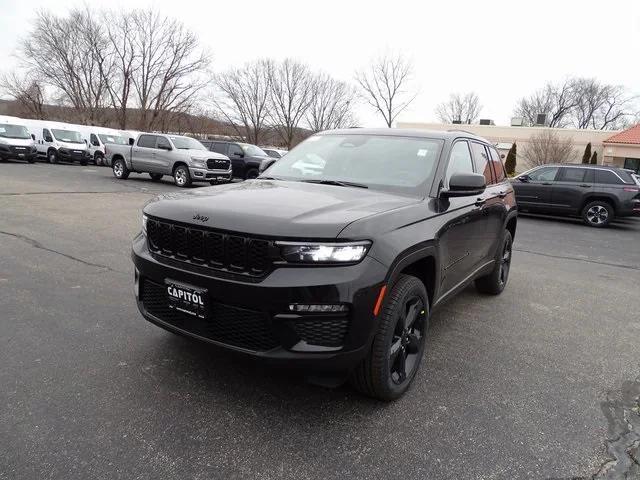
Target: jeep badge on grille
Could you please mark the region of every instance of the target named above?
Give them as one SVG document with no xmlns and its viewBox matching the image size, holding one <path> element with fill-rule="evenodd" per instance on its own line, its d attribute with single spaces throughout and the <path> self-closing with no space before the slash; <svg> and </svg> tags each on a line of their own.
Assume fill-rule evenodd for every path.
<svg viewBox="0 0 640 480">
<path fill-rule="evenodd" d="M 195 214 L 193 217 L 193 220 L 201 221 L 203 223 L 207 222 L 209 219 L 209 217 L 207 216 L 203 216 L 199 214 Z"/>
</svg>

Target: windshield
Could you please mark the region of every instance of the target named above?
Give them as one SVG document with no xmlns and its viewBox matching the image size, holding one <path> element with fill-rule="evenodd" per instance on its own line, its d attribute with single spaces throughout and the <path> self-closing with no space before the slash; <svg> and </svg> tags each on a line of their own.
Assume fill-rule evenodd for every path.
<svg viewBox="0 0 640 480">
<path fill-rule="evenodd" d="M 204 150 L 207 151 L 207 149 L 198 141 L 194 139 L 189 137 L 175 136 L 171 136 L 169 137 L 176 148 L 180 149 Z"/>
<path fill-rule="evenodd" d="M 260 148 L 254 145 L 248 144 L 240 144 L 240 145 L 244 152 L 246 156 L 262 156 L 267 157 L 268 155 Z"/>
<path fill-rule="evenodd" d="M 20 125 L 8 124 L 0 124 L 0 137 L 6 138 L 19 139 L 30 139 L 31 137 L 26 127 Z"/>
<path fill-rule="evenodd" d="M 99 134 L 98 136 L 103 144 L 129 145 L 128 144 L 128 139 L 122 136 Z"/>
<path fill-rule="evenodd" d="M 51 131 L 56 139 L 59 141 L 71 143 L 84 143 L 79 132 L 72 131 L 66 130 L 52 129 Z"/>
<path fill-rule="evenodd" d="M 331 181 L 359 183 L 375 189 L 424 197 L 434 175 L 442 146 L 442 140 L 426 138 L 354 134 L 313 136 L 289 152 L 266 171 L 265 176 L 286 180 L 307 181 Z"/>
</svg>

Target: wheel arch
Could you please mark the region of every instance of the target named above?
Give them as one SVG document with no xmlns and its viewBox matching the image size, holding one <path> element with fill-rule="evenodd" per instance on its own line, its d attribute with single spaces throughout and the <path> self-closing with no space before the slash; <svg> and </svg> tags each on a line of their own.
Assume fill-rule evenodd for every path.
<svg viewBox="0 0 640 480">
<path fill-rule="evenodd" d="M 515 211 L 509 215 L 506 220 L 505 225 L 505 229 L 509 231 L 511 233 L 512 239 L 512 240 L 516 238 L 515 237 L 517 226 L 517 214 Z"/>
<path fill-rule="evenodd" d="M 183 166 L 187 168 L 188 171 L 189 167 L 188 165 L 185 161 L 181 160 L 177 160 L 172 167 L 172 174 L 175 174 L 176 169 L 180 166 Z"/>
<path fill-rule="evenodd" d="M 580 207 L 580 212 L 581 214 L 586 205 L 594 201 L 603 201 L 609 203 L 613 209 L 615 214 L 618 209 L 618 203 L 616 199 L 613 195 L 599 193 L 597 194 L 591 194 L 586 197 L 583 201 Z"/>
<path fill-rule="evenodd" d="M 389 270 L 385 283 L 386 285 L 391 286 L 395 283 L 401 274 L 411 275 L 417 277 L 425 286 L 429 299 L 430 306 L 434 305 L 436 298 L 439 282 L 439 262 L 435 246 L 432 245 L 415 249 L 411 249 L 404 252 L 398 257 Z"/>
</svg>

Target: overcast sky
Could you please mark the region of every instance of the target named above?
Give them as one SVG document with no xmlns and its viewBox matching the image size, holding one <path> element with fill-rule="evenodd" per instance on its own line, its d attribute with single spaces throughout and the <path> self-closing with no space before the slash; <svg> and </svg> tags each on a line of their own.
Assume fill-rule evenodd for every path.
<svg viewBox="0 0 640 480">
<path fill-rule="evenodd" d="M 481 117 L 495 120 L 497 124 L 508 124 L 516 101 L 550 80 L 560 80 L 567 76 L 593 76 L 604 82 L 625 85 L 633 94 L 640 95 L 640 0 L 576 1 L 559 0 L 513 1 L 444 0 L 436 1 L 384 1 L 324 0 L 319 2 L 266 0 L 237 1 L 141 0 L 86 1 L 0 0 L 0 71 L 12 68 L 16 60 L 12 58 L 19 39 L 27 33 L 34 10 L 47 7 L 61 13 L 71 6 L 85 4 L 113 8 L 155 7 L 167 15 L 177 18 L 198 33 L 203 43 L 213 52 L 214 68 L 219 70 L 259 57 L 294 57 L 343 80 L 353 80 L 354 69 L 366 65 L 370 58 L 385 49 L 401 52 L 414 61 L 414 85 L 421 91 L 410 108 L 399 117 L 400 121 L 436 121 L 434 107 L 452 92 L 476 91 L 483 106 Z M 363 126 L 383 126 L 382 122 L 367 108 L 359 107 L 358 116 Z"/>
</svg>

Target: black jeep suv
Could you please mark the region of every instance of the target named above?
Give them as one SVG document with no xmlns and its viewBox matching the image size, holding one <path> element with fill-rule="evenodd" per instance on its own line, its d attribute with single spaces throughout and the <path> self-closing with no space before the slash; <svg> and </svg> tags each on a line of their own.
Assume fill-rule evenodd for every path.
<svg viewBox="0 0 640 480">
<path fill-rule="evenodd" d="M 201 140 L 200 142 L 209 150 L 226 155 L 232 161 L 232 169 L 234 177 L 245 179 L 251 179 L 256 178 L 259 174 L 259 170 L 262 163 L 267 160 L 273 160 L 264 151 L 255 145 L 239 142 L 235 142 L 212 140 Z"/>
<path fill-rule="evenodd" d="M 429 318 L 432 310 L 473 281 L 480 292 L 499 295 L 507 284 L 517 220 L 515 198 L 496 149 L 478 136 L 459 131 L 443 132 L 359 129 L 330 131 L 310 137 L 254 180 L 159 197 L 144 207 L 142 232 L 134 239 L 135 290 L 141 314 L 148 320 L 168 330 L 253 355 L 264 360 L 299 368 L 324 383 L 350 379 L 360 391 L 383 400 L 396 399 L 406 390 L 415 375 L 424 352 Z M 310 170 L 298 168 L 309 161 L 321 167 Z"/>
<path fill-rule="evenodd" d="M 631 171 L 625 169 L 609 166 L 578 164 L 558 164 L 537 167 L 522 174 L 513 181 L 513 185 L 520 210 L 558 215 L 580 216 L 587 225 L 595 227 L 607 227 L 615 217 L 640 215 L 640 188 Z"/>
</svg>

